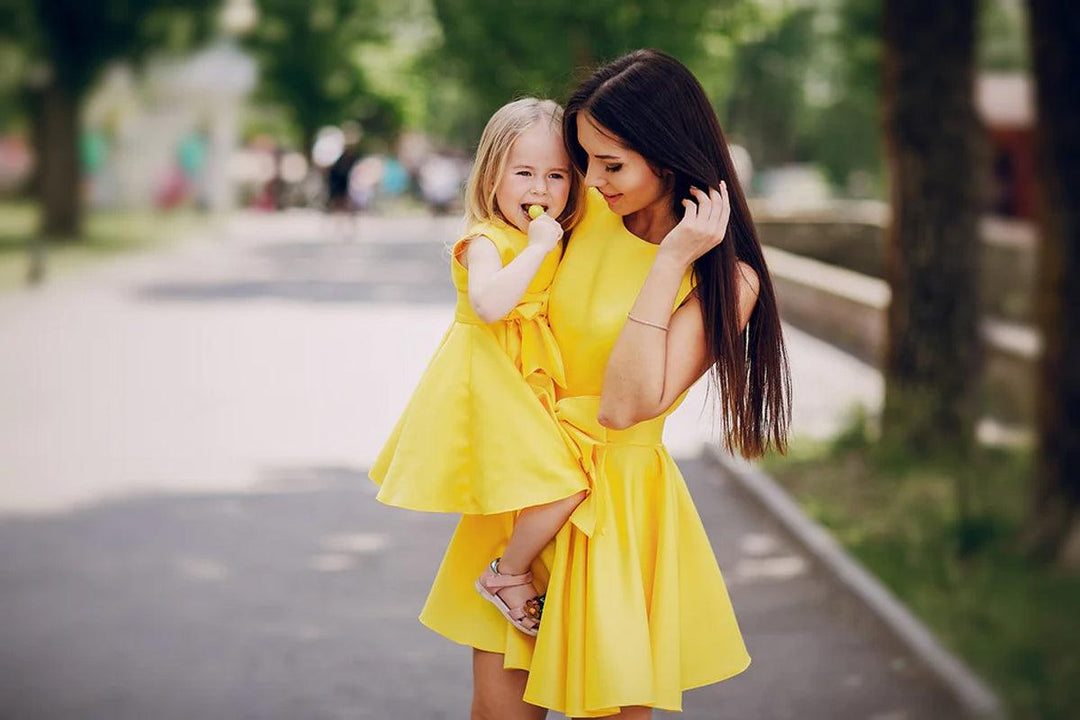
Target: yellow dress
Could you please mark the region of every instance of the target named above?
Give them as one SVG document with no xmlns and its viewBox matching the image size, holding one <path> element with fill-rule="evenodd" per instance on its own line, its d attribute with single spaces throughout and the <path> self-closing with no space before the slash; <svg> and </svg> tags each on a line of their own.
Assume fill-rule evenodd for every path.
<svg viewBox="0 0 1080 720">
<path fill-rule="evenodd" d="M 631 234 L 594 189 L 590 191 L 585 219 L 573 232 L 552 288 L 550 319 L 565 365 L 566 386 L 559 389 L 556 410 L 562 432 L 587 469 L 593 491 L 532 566 L 537 584 L 547 597 L 539 634 L 535 639 L 518 632 L 471 587 L 489 559 L 500 554 L 512 530 L 513 514 L 461 518 L 420 617 L 424 624 L 454 641 L 504 655 L 504 667 L 529 670 L 524 700 L 573 717 L 599 717 L 616 713 L 621 706 L 642 705 L 672 711 L 681 710 L 682 691 L 726 679 L 746 669 L 749 659 L 715 556 L 681 474 L 661 441 L 665 416 L 619 431 L 602 428 L 596 419 L 605 363 L 655 257 L 657 247 Z M 676 299 L 680 304 L 692 288 L 689 274 Z"/>
<path fill-rule="evenodd" d="M 527 246 L 527 235 L 503 222 L 489 222 L 474 227 L 453 248 L 451 275 L 457 294 L 455 317 L 368 476 L 381 487 L 376 498 L 389 505 L 422 511 L 480 514 L 499 513 L 547 503 L 588 488 L 580 464 L 562 436 L 554 419 L 555 387 L 565 385 L 563 363 L 547 320 L 549 289 L 561 256 L 562 245 L 547 255 L 518 305 L 503 320 L 486 324 L 474 312 L 468 298 L 468 270 L 460 261 L 468 240 L 481 235 L 493 241 L 504 266 Z"/>
</svg>

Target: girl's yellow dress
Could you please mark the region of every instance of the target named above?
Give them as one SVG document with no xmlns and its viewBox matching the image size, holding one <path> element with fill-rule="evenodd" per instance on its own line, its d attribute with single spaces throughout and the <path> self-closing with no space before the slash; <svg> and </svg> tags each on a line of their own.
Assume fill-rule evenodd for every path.
<svg viewBox="0 0 1080 720">
<path fill-rule="evenodd" d="M 485 324 L 472 309 L 468 295 L 468 271 L 460 260 L 470 239 L 484 235 L 496 246 L 504 266 L 527 246 L 527 235 L 504 222 L 488 222 L 472 228 L 453 248 L 451 275 L 457 294 L 455 319 L 442 340 L 405 409 L 368 475 L 380 488 L 376 498 L 389 505 L 423 511 L 481 514 L 499 513 L 551 502 L 588 488 L 581 466 L 559 431 L 554 412 L 556 387 L 566 383 L 562 360 L 547 319 L 550 286 L 562 254 L 562 244 L 547 255 L 518 305 L 501 321 Z"/>
<path fill-rule="evenodd" d="M 550 322 L 565 364 L 565 386 L 558 389 L 555 410 L 562 433 L 587 470 L 592 492 L 533 566 L 535 581 L 548 592 L 539 634 L 535 640 L 517 631 L 472 588 L 488 561 L 502 552 L 513 526 L 514 513 L 461 518 L 420 617 L 423 624 L 457 642 L 505 656 L 504 666 L 529 670 L 525 701 L 576 717 L 600 717 L 634 704 L 681 711 L 681 691 L 723 680 L 744 670 L 750 662 L 712 549 L 681 474 L 662 442 L 664 415 L 620 431 L 603 428 L 596 420 L 603 376 L 608 356 L 653 262 L 658 247 L 631 234 L 594 189 L 589 191 L 586 216 L 573 233 L 551 290 Z M 678 306 L 693 288 L 689 273 L 677 297 Z"/>
</svg>

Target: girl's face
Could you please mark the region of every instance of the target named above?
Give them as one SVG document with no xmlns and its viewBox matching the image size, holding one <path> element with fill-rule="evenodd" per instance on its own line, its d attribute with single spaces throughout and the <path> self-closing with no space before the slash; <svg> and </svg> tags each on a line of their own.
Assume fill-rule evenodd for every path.
<svg viewBox="0 0 1080 720">
<path fill-rule="evenodd" d="M 571 187 L 571 162 L 560 133 L 547 122 L 537 122 L 523 132 L 512 144 L 503 175 L 496 189 L 496 204 L 504 218 L 523 232 L 527 232 L 529 222 L 528 207 L 534 203 L 544 207 L 546 214 L 558 219 L 566 207 Z"/>
<path fill-rule="evenodd" d="M 621 216 L 627 216 L 660 202 L 670 205 L 667 198 L 670 192 L 663 180 L 641 154 L 623 145 L 588 113 L 580 112 L 576 118 L 578 141 L 589 157 L 585 181 L 586 187 L 595 187 L 602 193 L 612 211 Z"/>
</svg>

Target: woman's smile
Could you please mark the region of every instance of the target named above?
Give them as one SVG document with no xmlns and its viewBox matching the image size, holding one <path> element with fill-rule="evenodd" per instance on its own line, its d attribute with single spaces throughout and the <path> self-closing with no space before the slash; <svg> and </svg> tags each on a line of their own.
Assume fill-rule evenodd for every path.
<svg viewBox="0 0 1080 720">
<path fill-rule="evenodd" d="M 610 194 L 606 194 L 601 191 L 601 193 L 604 197 L 610 207 L 613 207 L 622 197 L 622 193 Z"/>
</svg>

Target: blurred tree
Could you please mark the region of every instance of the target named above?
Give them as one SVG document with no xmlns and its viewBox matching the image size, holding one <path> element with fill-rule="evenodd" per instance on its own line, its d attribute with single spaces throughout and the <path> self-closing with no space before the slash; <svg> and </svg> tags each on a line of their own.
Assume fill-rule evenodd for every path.
<svg viewBox="0 0 1080 720">
<path fill-rule="evenodd" d="M 1076 91 L 1076 81 L 1080 74 L 1080 14 L 1071 0 L 1030 0 L 1030 34 L 1036 83 L 1037 124 L 1035 132 L 1041 195 L 1038 216 L 1040 243 L 1038 295 L 1039 325 L 1044 343 L 1038 379 L 1038 455 L 1035 468 L 1033 502 L 1028 531 L 1029 548 L 1046 559 L 1068 552 L 1068 540 L 1073 539 L 1071 563 L 1080 562 L 1080 529 L 1080 331 L 1080 111 L 1080 95 Z"/>
<path fill-rule="evenodd" d="M 320 127 L 350 121 L 360 122 L 367 140 L 391 138 L 401 127 L 401 110 L 394 101 L 380 95 L 370 88 L 358 61 L 360 42 L 382 39 L 380 16 L 384 6 L 374 0 L 259 0 L 260 19 L 245 42 L 259 60 L 261 73 L 258 96 L 283 107 L 292 116 L 298 131 L 298 139 L 306 154 L 310 155 L 315 136 Z"/>
<path fill-rule="evenodd" d="M 770 6 L 748 2 L 748 7 L 756 8 L 754 23 L 743 30 L 736 47 L 732 67 L 732 89 L 727 106 L 729 135 L 745 145 L 758 166 L 767 167 L 796 161 L 819 164 L 833 184 L 843 191 L 852 190 L 864 195 L 876 191 L 881 171 L 880 132 L 880 94 L 881 0 L 825 0 L 811 4 L 780 4 L 780 11 L 764 12 Z M 855 172 L 862 174 L 863 182 L 852 182 Z"/>
<path fill-rule="evenodd" d="M 830 79 L 832 87 L 827 100 L 812 116 L 812 128 L 807 142 L 810 158 L 820 164 L 832 182 L 842 189 L 864 195 L 876 193 L 881 183 L 882 168 L 881 137 L 881 0 L 838 0 L 834 24 L 814 44 L 825 48 L 832 56 Z M 867 180 L 860 189 L 855 181 L 857 173 Z"/>
<path fill-rule="evenodd" d="M 5 36 L 0 32 L 0 132 L 7 131 L 16 126 L 25 125 L 25 109 L 19 99 L 22 92 L 27 60 L 24 49 L 14 38 Z"/>
<path fill-rule="evenodd" d="M 443 34 L 443 43 L 428 59 L 427 68 L 439 84 L 448 81 L 456 86 L 445 93 L 457 98 L 463 94 L 467 101 L 457 107 L 464 116 L 457 121 L 457 133 L 474 138 L 495 108 L 512 99 L 528 93 L 562 99 L 574 85 L 575 73 L 640 47 L 653 47 L 671 53 L 692 68 L 702 55 L 701 33 L 715 21 L 713 11 L 734 1 L 688 0 L 677 3 L 659 3 L 636 0 L 552 0 L 540 6 L 525 0 L 433 0 Z"/>
<path fill-rule="evenodd" d="M 883 7 L 883 114 L 892 214 L 886 242 L 886 277 L 893 293 L 888 313 L 888 336 L 885 362 L 886 388 L 882 427 L 884 440 L 919 456 L 964 457 L 973 445 L 977 408 L 976 384 L 981 358 L 977 305 L 977 217 L 980 206 L 981 132 L 974 106 L 976 0 L 956 0 L 944 4 L 933 0 L 885 0 Z"/>
<path fill-rule="evenodd" d="M 736 51 L 733 72 L 735 82 L 727 104 L 728 133 L 737 138 L 747 148 L 756 165 L 768 167 L 801 159 L 807 115 L 806 88 L 814 39 L 813 24 L 818 9 L 803 6 L 788 12 L 772 28 L 765 28 L 759 37 L 740 43 Z"/>
<path fill-rule="evenodd" d="M 980 4 L 979 39 L 978 55 L 980 68 L 992 71 L 1017 71 L 1029 69 L 1029 57 L 1024 28 L 1024 9 L 1023 0 L 983 0 Z"/>
<path fill-rule="evenodd" d="M 138 60 L 152 49 L 176 49 L 207 33 L 219 0 L 104 0 L 96 3 L 79 0 L 0 0 L 0 13 L 8 16 L 7 37 L 15 38 L 25 50 L 29 65 L 26 78 L 30 93 L 37 160 L 37 190 L 42 212 L 41 233 L 54 238 L 73 238 L 80 235 L 82 214 L 77 144 L 81 104 L 85 95 L 108 62 L 121 59 Z"/>
</svg>

